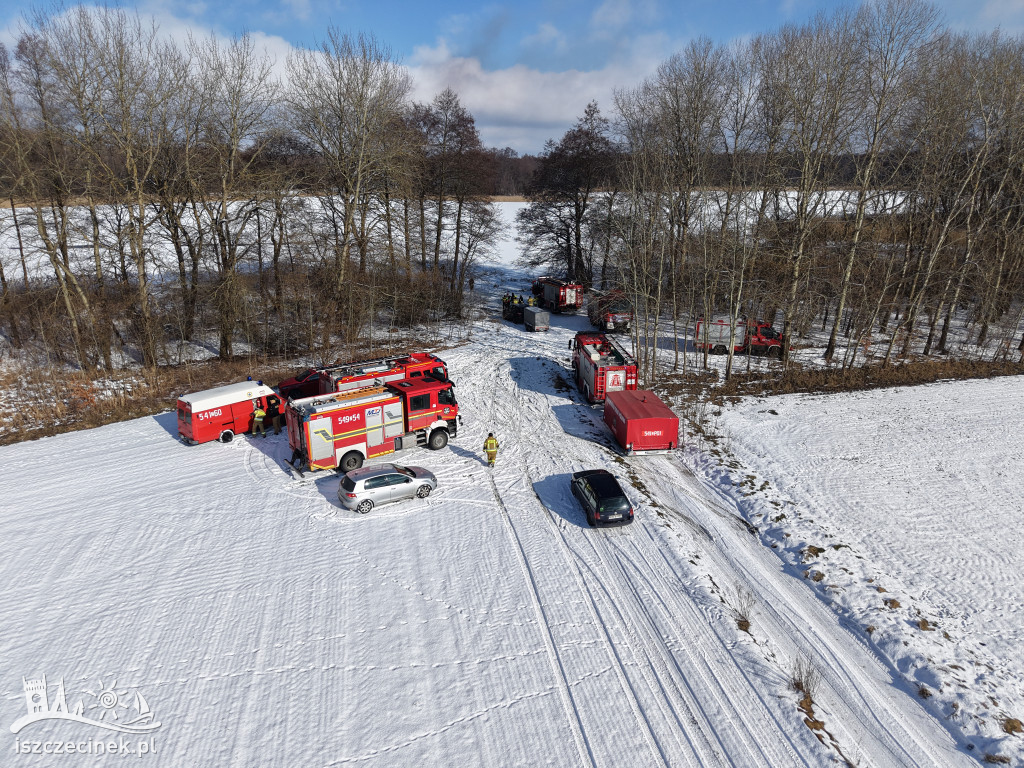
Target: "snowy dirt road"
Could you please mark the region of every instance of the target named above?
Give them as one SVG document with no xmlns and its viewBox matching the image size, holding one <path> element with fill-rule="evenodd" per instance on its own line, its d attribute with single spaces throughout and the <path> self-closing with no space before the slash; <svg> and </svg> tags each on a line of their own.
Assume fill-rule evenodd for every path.
<svg viewBox="0 0 1024 768">
<path fill-rule="evenodd" d="M 683 455 L 626 459 L 615 454 L 597 411 L 568 389 L 567 344 L 584 317 L 555 317 L 547 335 L 487 319 L 476 324 L 470 343 L 444 352 L 466 422 L 457 439 L 442 451 L 413 450 L 399 460 L 431 468 L 440 486 L 428 499 L 382 507 L 363 517 L 340 508 L 333 473 L 296 483 L 288 473 L 285 435 L 189 447 L 176 441 L 173 413 L 0 449 L 0 613 L 0 715 L 7 726 L 26 712 L 23 680 L 47 676 L 50 699 L 62 678 L 69 708 L 81 699 L 88 717 L 109 724 L 132 717 L 131 691 L 143 691 L 159 727 L 151 733 L 154 751 L 134 762 L 152 765 L 295 765 L 812 766 L 842 763 L 918 766 L 976 764 L 955 737 L 894 679 L 884 658 L 745 525 L 732 498 L 695 477 Z M 567 485 L 573 470 L 605 466 L 623 479 L 638 512 L 627 528 L 590 530 Z M 103 739 L 109 732 L 85 723 L 46 719 L 0 739 L 1 765 L 103 764 L 106 758 L 16 754 L 25 741 Z M 818 672 L 812 711 L 803 711 L 790 683 L 798 659 Z M 502 442 L 497 467 L 486 468 L 479 448 L 490 429 Z M 733 608 L 746 599 L 753 607 L 749 633 L 738 629 Z"/>
</svg>

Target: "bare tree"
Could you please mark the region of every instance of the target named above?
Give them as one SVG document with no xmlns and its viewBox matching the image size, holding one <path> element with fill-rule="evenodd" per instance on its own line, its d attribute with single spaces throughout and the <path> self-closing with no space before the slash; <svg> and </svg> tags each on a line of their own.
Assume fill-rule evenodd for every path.
<svg viewBox="0 0 1024 768">
<path fill-rule="evenodd" d="M 360 213 L 371 201 L 370 194 L 378 189 L 394 158 L 395 146 L 382 139 L 399 124 L 410 88 L 409 77 L 392 57 L 391 52 L 371 37 L 360 35 L 354 38 L 331 27 L 317 49 L 296 51 L 288 59 L 289 82 L 288 103 L 295 129 L 317 152 L 324 164 L 324 179 L 331 194 L 330 206 L 336 196 L 340 207 L 333 219 L 336 223 L 335 314 L 339 322 L 343 298 L 352 291 L 348 270 L 350 251 L 355 240 Z"/>
</svg>

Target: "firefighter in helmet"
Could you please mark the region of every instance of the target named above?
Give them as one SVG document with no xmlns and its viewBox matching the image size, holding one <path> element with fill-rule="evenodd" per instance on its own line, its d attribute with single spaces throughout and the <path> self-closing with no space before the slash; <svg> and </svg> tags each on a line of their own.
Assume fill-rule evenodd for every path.
<svg viewBox="0 0 1024 768">
<path fill-rule="evenodd" d="M 252 436 L 255 437 L 258 429 L 264 439 L 266 438 L 266 434 L 263 421 L 266 416 L 266 412 L 260 404 L 259 399 L 254 400 L 253 423 L 251 431 Z"/>
<path fill-rule="evenodd" d="M 493 468 L 499 446 L 497 441 L 492 432 L 489 432 L 484 444 L 483 449 L 486 455 L 488 466 Z"/>
</svg>

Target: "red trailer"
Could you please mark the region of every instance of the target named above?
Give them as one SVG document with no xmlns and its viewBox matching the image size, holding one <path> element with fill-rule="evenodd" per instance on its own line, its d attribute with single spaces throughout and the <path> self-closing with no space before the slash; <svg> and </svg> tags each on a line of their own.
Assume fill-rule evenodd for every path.
<svg viewBox="0 0 1024 768">
<path fill-rule="evenodd" d="M 257 403 L 266 411 L 268 398 L 276 395 L 273 389 L 262 382 L 250 380 L 181 396 L 178 400 L 177 407 L 179 437 L 185 442 L 193 444 L 217 440 L 230 443 L 235 434 L 245 433 L 252 428 L 254 407 Z"/>
<path fill-rule="evenodd" d="M 604 419 L 618 442 L 627 454 L 667 452 L 679 446 L 679 419 L 667 405 L 650 390 L 626 390 L 607 393 L 604 410 Z"/>
</svg>

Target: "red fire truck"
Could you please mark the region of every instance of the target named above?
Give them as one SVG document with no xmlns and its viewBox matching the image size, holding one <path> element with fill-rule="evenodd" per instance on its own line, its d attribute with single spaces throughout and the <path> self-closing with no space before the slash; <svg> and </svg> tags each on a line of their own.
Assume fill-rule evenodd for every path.
<svg viewBox="0 0 1024 768">
<path fill-rule="evenodd" d="M 320 370 L 320 394 L 347 391 L 376 384 L 380 385 L 407 379 L 418 379 L 428 375 L 441 382 L 448 381 L 447 369 L 443 360 L 433 354 L 417 352 L 399 356 L 331 366 Z"/>
<path fill-rule="evenodd" d="M 268 397 L 277 396 L 273 389 L 262 382 L 250 380 L 181 396 L 178 400 L 177 409 L 179 437 L 186 443 L 194 444 L 217 440 L 230 443 L 235 434 L 245 433 L 252 427 L 254 407 L 257 402 L 265 411 Z"/>
<path fill-rule="evenodd" d="M 545 276 L 534 281 L 532 285 L 532 292 L 538 299 L 539 305 L 555 313 L 569 312 L 574 313 L 582 307 L 583 289 L 582 285 L 564 280 Z"/>
<path fill-rule="evenodd" d="M 608 392 L 637 389 L 637 364 L 634 358 L 605 334 L 586 331 L 580 331 L 569 344 L 572 351 L 572 365 L 578 388 L 590 402 L 603 402 Z"/>
<path fill-rule="evenodd" d="M 600 330 L 609 332 L 618 331 L 628 332 L 633 321 L 633 313 L 625 294 L 620 290 L 600 291 L 595 290 L 590 293 L 588 301 L 588 317 L 591 323 Z"/>
<path fill-rule="evenodd" d="M 311 470 L 330 469 L 346 472 L 361 466 L 365 459 L 386 455 L 417 446 L 423 446 L 436 450 L 443 448 L 451 437 L 456 437 L 460 417 L 452 383 L 425 376 L 393 382 L 381 386 L 371 386 L 290 401 L 285 412 L 293 467 L 301 472 L 304 466 Z"/>
<path fill-rule="evenodd" d="M 773 328 L 770 323 L 758 321 L 748 321 L 740 319 L 735 326 L 734 345 L 734 352 L 780 358 L 782 350 L 781 334 Z M 701 318 L 697 320 L 694 338 L 694 345 L 697 350 L 707 350 L 713 354 L 726 354 L 729 348 L 731 325 L 729 319 L 720 319 L 707 323 Z"/>
</svg>

